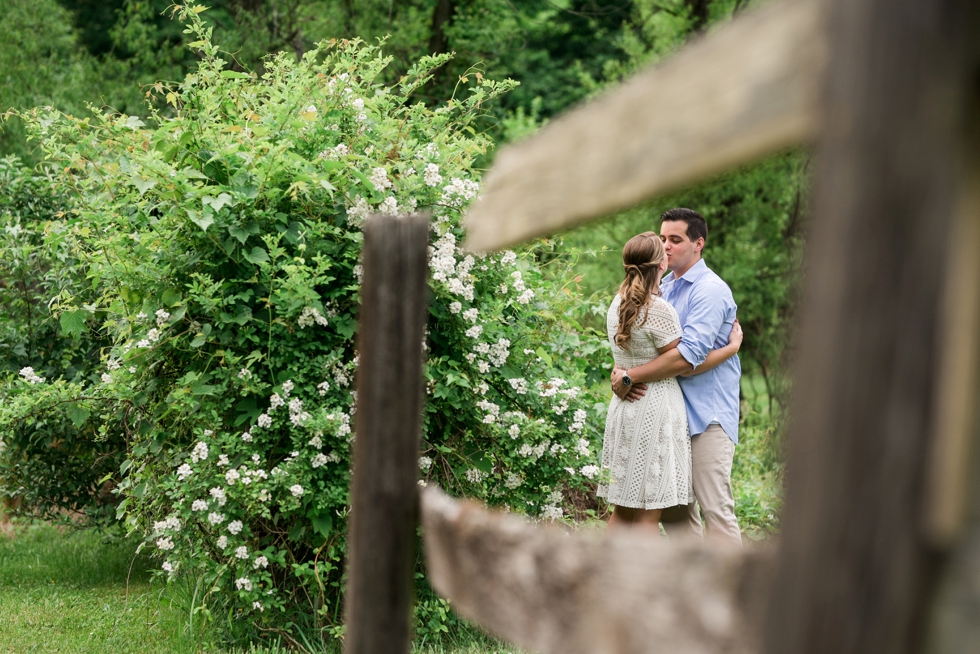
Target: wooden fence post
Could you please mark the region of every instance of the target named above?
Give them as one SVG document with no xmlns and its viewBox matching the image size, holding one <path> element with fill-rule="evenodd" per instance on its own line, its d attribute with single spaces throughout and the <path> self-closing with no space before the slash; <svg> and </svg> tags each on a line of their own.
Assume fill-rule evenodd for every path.
<svg viewBox="0 0 980 654">
<path fill-rule="evenodd" d="M 399 217 L 374 215 L 364 225 L 362 305 L 360 316 L 359 347 L 360 359 L 357 382 L 357 404 L 349 538 L 350 551 L 346 603 L 347 630 L 346 651 L 351 654 L 405 654 L 409 652 L 413 561 L 417 505 L 417 464 L 423 395 L 422 346 L 427 310 L 427 262 L 428 218 L 424 216 Z"/>
<path fill-rule="evenodd" d="M 830 27 L 831 45 L 814 202 L 791 429 L 780 560 L 769 611 L 765 650 L 771 654 L 902 654 L 922 650 L 929 608 L 944 557 L 928 534 L 927 491 L 943 327 L 942 303 L 955 234 L 971 86 L 976 85 L 978 26 L 976 0 L 834 0 Z"/>
</svg>

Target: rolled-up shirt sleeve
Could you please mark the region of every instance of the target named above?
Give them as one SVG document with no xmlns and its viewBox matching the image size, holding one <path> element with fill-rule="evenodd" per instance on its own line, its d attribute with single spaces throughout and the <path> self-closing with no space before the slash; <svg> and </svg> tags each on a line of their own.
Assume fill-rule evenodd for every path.
<svg viewBox="0 0 980 654">
<path fill-rule="evenodd" d="M 714 344 L 721 328 L 725 321 L 726 305 L 720 289 L 711 284 L 693 288 L 689 310 L 680 343 L 677 348 L 682 357 L 695 369 L 704 362 L 709 352 L 714 348 Z"/>
</svg>

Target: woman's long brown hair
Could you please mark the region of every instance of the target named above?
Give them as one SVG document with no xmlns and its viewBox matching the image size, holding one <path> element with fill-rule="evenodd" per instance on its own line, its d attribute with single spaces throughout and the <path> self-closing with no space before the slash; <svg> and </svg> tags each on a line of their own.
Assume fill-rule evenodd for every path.
<svg viewBox="0 0 980 654">
<path fill-rule="evenodd" d="M 637 324 L 642 325 L 646 318 L 646 310 L 658 276 L 658 269 L 665 256 L 663 244 L 658 234 L 651 231 L 636 235 L 625 244 L 622 257 L 625 274 L 625 278 L 620 287 L 619 292 L 621 299 L 619 310 L 619 321 L 614 342 L 623 349 L 629 342 L 632 328 Z"/>
</svg>

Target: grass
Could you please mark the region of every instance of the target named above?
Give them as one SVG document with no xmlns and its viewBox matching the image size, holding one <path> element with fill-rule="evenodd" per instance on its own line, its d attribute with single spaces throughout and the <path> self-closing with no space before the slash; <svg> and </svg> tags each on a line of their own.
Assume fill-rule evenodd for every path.
<svg viewBox="0 0 980 654">
<path fill-rule="evenodd" d="M 157 565 L 145 555 L 135 555 L 136 542 L 92 531 L 63 531 L 51 525 L 17 525 L 7 537 L 0 532 L 0 654 L 43 653 L 73 654 L 77 653 L 148 654 L 154 653 L 279 654 L 288 651 L 276 644 L 244 650 L 223 647 L 213 632 L 194 633 L 188 627 L 187 607 L 191 590 L 178 582 L 167 587 L 152 579 L 149 571 Z M 412 650 L 417 654 L 515 654 L 519 651 L 462 624 L 458 631 L 436 644 L 416 643 Z M 339 654 L 339 647 L 326 652 Z"/>
</svg>

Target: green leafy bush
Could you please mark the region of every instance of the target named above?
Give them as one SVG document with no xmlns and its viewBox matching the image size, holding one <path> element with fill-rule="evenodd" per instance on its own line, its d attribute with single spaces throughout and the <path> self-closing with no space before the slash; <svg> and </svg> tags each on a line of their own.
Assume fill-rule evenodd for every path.
<svg viewBox="0 0 980 654">
<path fill-rule="evenodd" d="M 160 84 L 153 89 L 174 111 L 153 114 L 151 127 L 133 116 L 101 114 L 81 119 L 42 109 L 24 117 L 75 200 L 64 224 L 64 239 L 79 267 L 71 294 L 62 294 L 57 307 L 64 332 L 106 338 L 107 344 L 85 375 L 40 380 L 27 374 L 9 383 L 0 417 L 0 434 L 32 415 L 59 416 L 68 406 L 98 418 L 91 441 L 121 439 L 127 454 L 112 479 L 118 499 L 117 516 L 144 533 L 170 575 L 182 569 L 203 580 L 199 611 L 246 617 L 255 626 L 292 624 L 273 614 L 316 611 L 319 626 L 336 634 L 355 408 L 356 335 L 363 219 L 370 213 L 432 212 L 431 303 L 425 346 L 427 391 L 420 479 L 548 520 L 562 517 L 571 493 L 591 492 L 604 405 L 586 393 L 573 364 L 597 348 L 570 332 L 565 317 L 575 299 L 560 282 L 546 282 L 533 264 L 512 252 L 480 257 L 460 251 L 460 212 L 479 190 L 472 164 L 490 144 L 471 127 L 485 104 L 513 85 L 481 79 L 469 97 L 432 109 L 410 99 L 446 57 L 424 58 L 393 88 L 375 82 L 388 60 L 357 41 L 323 44 L 297 62 L 288 56 L 271 57 L 262 76 L 228 70 L 192 3 L 178 10 L 203 57 L 198 68 L 174 89 Z"/>
</svg>

